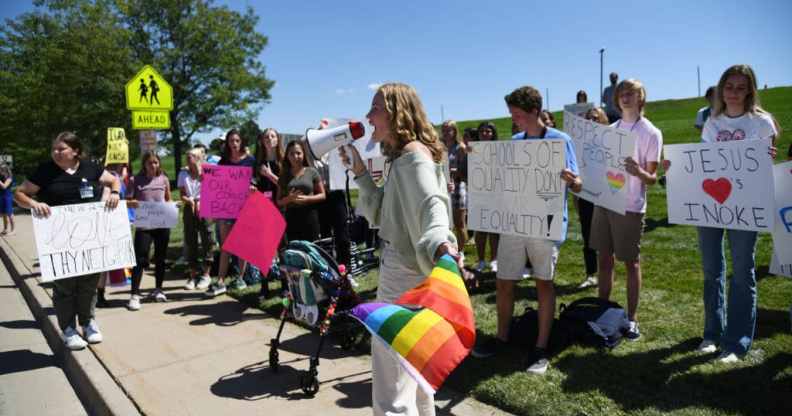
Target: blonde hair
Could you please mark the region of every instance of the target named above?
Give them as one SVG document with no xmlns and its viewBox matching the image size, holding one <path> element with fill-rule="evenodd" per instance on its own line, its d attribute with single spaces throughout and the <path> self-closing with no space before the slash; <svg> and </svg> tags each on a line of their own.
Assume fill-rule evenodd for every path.
<svg viewBox="0 0 792 416">
<path fill-rule="evenodd" d="M 195 147 L 187 151 L 187 155 L 193 155 L 196 159 L 196 167 L 199 175 L 201 172 L 201 165 L 205 160 L 206 154 L 204 149 L 200 147 Z M 188 168 L 189 170 L 189 165 Z"/>
<path fill-rule="evenodd" d="M 715 93 L 715 99 L 713 107 L 713 116 L 717 116 L 723 113 L 726 109 L 726 105 L 723 99 L 723 92 L 728 78 L 735 75 L 743 76 L 747 79 L 749 91 L 745 98 L 743 111 L 747 113 L 762 114 L 768 115 L 771 119 L 777 131 L 776 139 L 780 137 L 781 131 L 780 125 L 773 115 L 762 108 L 760 104 L 760 99 L 758 95 L 758 91 L 756 77 L 755 73 L 750 65 L 742 64 L 738 64 L 730 67 L 723 73 L 717 85 Z"/>
<path fill-rule="evenodd" d="M 593 116 L 593 121 L 597 123 L 607 125 L 609 124 L 607 116 L 604 110 L 600 107 L 595 107 L 588 110 L 585 115 L 585 119 L 589 119 L 589 115 Z"/>
<path fill-rule="evenodd" d="M 447 127 L 453 129 L 454 133 L 454 141 L 461 149 L 465 150 L 467 146 L 464 142 L 462 135 L 459 134 L 459 130 L 457 124 L 454 120 L 447 120 L 443 122 L 442 127 L 444 129 Z"/>
<path fill-rule="evenodd" d="M 439 140 L 436 130 L 429 121 L 422 104 L 414 88 L 406 84 L 400 83 L 386 83 L 379 87 L 377 92 L 382 94 L 385 104 L 385 108 L 390 120 L 390 129 L 395 145 L 387 145 L 383 143 L 382 152 L 390 161 L 399 156 L 404 146 L 412 141 L 418 141 L 427 147 L 436 163 L 441 161 L 446 146 Z"/>
<path fill-rule="evenodd" d="M 614 104 L 621 113 L 623 110 L 620 105 L 619 100 L 621 93 L 628 91 L 634 91 L 638 93 L 639 97 L 639 112 L 642 116 L 644 113 L 644 108 L 646 101 L 646 91 L 642 83 L 636 79 L 627 79 L 620 82 L 617 86 L 614 92 Z"/>
</svg>

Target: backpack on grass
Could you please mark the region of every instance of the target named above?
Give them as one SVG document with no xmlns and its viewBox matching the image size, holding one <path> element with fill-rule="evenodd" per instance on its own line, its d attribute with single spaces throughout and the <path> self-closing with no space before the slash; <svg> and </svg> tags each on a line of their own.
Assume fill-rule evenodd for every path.
<svg viewBox="0 0 792 416">
<path fill-rule="evenodd" d="M 629 322 L 625 310 L 617 303 L 600 299 L 596 297 L 586 297 L 573 301 L 570 305 L 560 304 L 559 328 L 565 344 L 580 344 L 598 347 L 614 348 L 621 342 L 623 335 L 629 328 Z"/>
</svg>

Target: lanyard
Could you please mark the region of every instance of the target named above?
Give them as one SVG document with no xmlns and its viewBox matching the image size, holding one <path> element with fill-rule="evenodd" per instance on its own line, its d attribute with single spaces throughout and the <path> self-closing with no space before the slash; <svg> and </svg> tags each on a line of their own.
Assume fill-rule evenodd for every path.
<svg viewBox="0 0 792 416">
<path fill-rule="evenodd" d="M 637 121 L 634 123 L 630 129 L 630 132 L 632 132 L 641 120 L 641 119 L 640 115 Z M 620 119 L 617 124 L 617 128 L 619 128 L 621 126 L 622 120 Z"/>
</svg>

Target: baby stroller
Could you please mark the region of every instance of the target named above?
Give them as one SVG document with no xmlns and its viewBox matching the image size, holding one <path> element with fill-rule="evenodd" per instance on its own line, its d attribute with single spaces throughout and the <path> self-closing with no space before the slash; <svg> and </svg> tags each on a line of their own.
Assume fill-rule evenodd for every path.
<svg viewBox="0 0 792 416">
<path fill-rule="evenodd" d="M 336 312 L 347 311 L 361 302 L 352 287 L 344 266 L 340 268 L 332 256 L 314 243 L 299 240 L 290 242 L 279 253 L 278 261 L 281 278 L 287 282 L 288 294 L 285 298 L 279 329 L 276 338 L 272 339 L 269 354 L 269 363 L 271 370 L 277 372 L 279 368 L 279 355 L 278 350 L 280 337 L 287 318 L 291 317 L 295 320 L 318 330 L 320 337 L 316 353 L 311 357 L 309 370 L 300 377 L 300 387 L 308 396 L 314 396 L 319 390 L 318 374 L 319 356 L 326 337 L 330 332 L 340 335 L 342 348 L 348 349 L 357 343 L 364 332 L 354 320 L 346 318 L 342 323 L 333 319 Z"/>
</svg>

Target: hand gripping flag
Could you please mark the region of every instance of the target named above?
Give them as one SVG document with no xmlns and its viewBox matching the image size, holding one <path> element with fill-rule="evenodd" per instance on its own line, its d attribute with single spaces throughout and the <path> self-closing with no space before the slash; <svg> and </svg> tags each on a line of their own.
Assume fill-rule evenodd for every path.
<svg viewBox="0 0 792 416">
<path fill-rule="evenodd" d="M 389 345 L 404 367 L 427 394 L 434 394 L 446 378 L 469 353 L 475 342 L 475 324 L 470 300 L 455 259 L 445 254 L 438 262 L 426 280 L 416 287 L 403 294 L 394 304 L 384 303 L 363 303 L 352 309 L 351 314 L 362 323 L 373 335 Z"/>
</svg>

